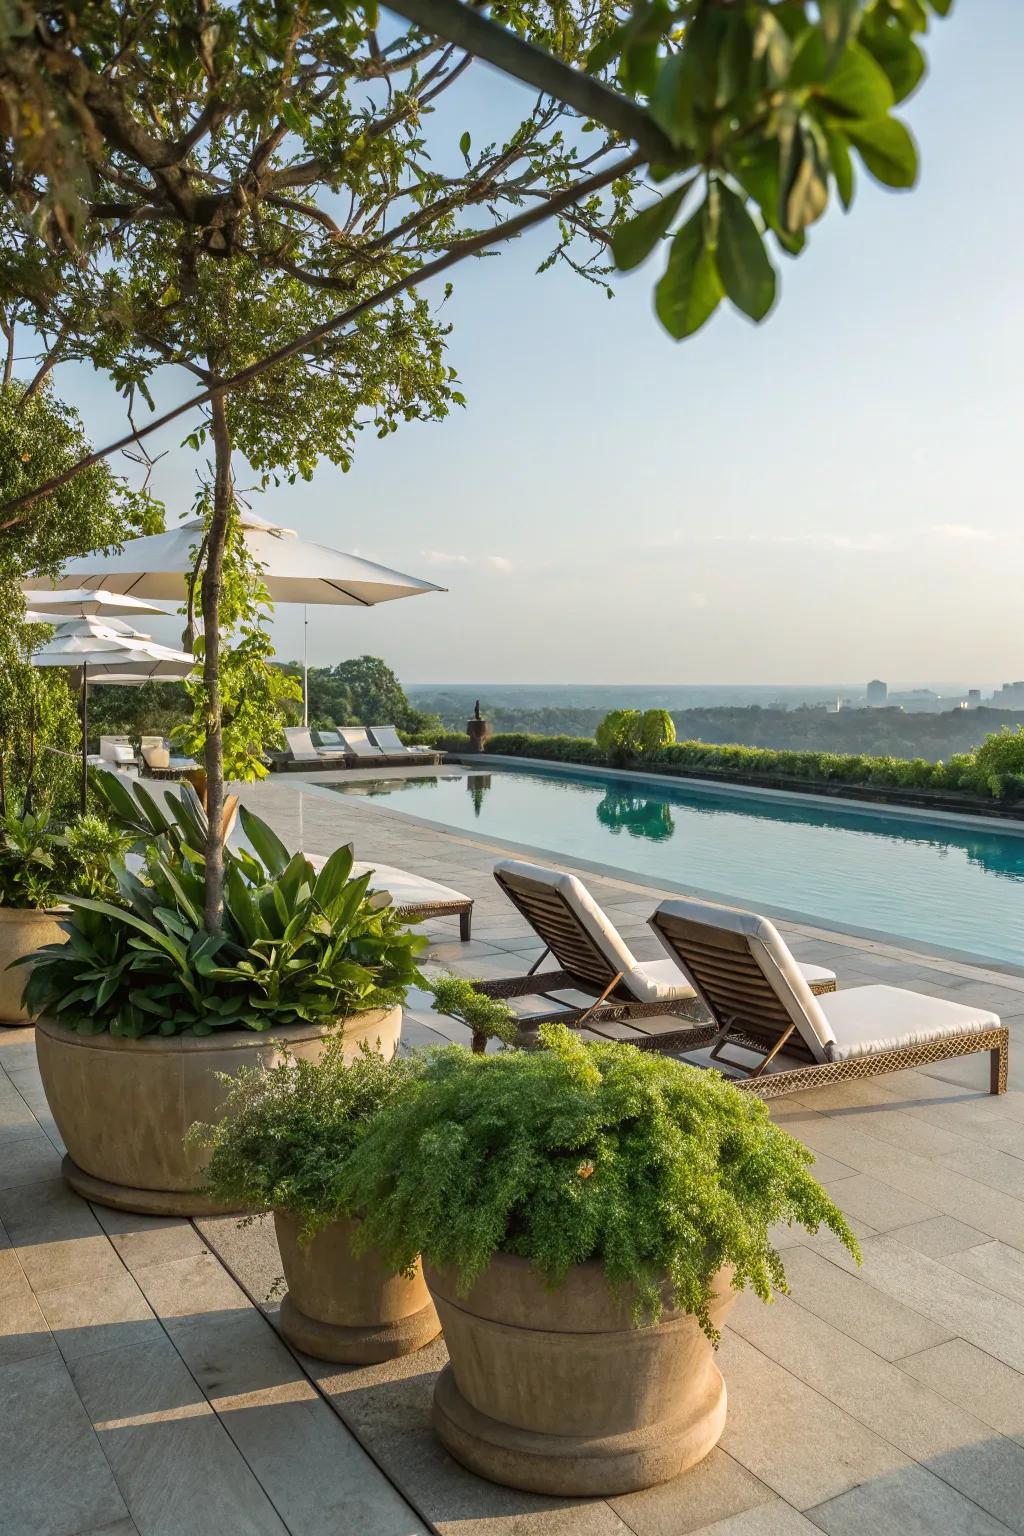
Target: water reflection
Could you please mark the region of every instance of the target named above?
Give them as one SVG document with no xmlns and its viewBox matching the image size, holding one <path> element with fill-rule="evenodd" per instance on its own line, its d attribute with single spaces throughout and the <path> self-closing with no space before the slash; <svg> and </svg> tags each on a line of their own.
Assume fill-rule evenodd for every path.
<svg viewBox="0 0 1024 1536">
<path fill-rule="evenodd" d="M 475 818 L 479 818 L 487 792 L 490 790 L 492 782 L 491 774 L 468 774 L 466 780 L 468 792 L 473 805 Z"/>
<path fill-rule="evenodd" d="M 670 804 L 665 800 L 645 798 L 638 795 L 609 790 L 596 807 L 597 820 L 615 835 L 625 830 L 632 836 L 660 842 L 673 836 L 675 827 Z"/>
</svg>

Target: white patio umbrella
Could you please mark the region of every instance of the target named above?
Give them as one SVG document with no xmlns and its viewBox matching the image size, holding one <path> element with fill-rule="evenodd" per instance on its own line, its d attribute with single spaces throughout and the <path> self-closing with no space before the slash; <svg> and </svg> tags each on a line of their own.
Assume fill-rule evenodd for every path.
<svg viewBox="0 0 1024 1536">
<path fill-rule="evenodd" d="M 364 607 L 444 589 L 435 584 L 358 557 L 300 539 L 293 530 L 272 524 L 245 512 L 239 517 L 248 551 L 262 568 L 262 578 L 273 603 L 348 605 Z M 180 601 L 184 594 L 184 578 L 191 572 L 204 530 L 201 520 L 188 520 L 163 533 L 129 540 L 120 551 L 109 555 L 89 555 L 69 562 L 56 586 L 59 590 L 79 586 L 156 601 Z M 308 724 L 308 678 L 306 665 L 304 624 L 304 715 Z"/>
<path fill-rule="evenodd" d="M 82 766 L 81 773 L 81 808 L 86 810 L 88 781 L 88 686 L 90 682 L 127 686 L 139 686 L 150 680 L 169 681 L 185 679 L 197 664 L 193 655 L 161 645 L 135 631 L 121 632 L 129 626 L 121 625 L 116 629 L 94 617 L 84 616 L 60 625 L 48 642 L 31 656 L 34 666 L 71 669 L 81 673 Z"/>
<path fill-rule="evenodd" d="M 110 592 L 104 589 L 79 588 L 59 591 L 23 590 L 23 596 L 30 610 L 37 614 L 69 617 L 94 616 L 106 618 L 151 615 L 167 616 L 166 609 L 132 596 Z"/>
</svg>

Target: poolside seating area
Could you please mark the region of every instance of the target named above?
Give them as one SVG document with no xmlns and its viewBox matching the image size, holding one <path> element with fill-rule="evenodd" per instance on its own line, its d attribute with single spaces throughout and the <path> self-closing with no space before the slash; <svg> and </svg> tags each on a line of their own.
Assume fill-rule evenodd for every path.
<svg viewBox="0 0 1024 1536">
<path fill-rule="evenodd" d="M 307 768 L 312 765 L 349 768 L 392 766 L 408 764 L 434 766 L 442 760 L 444 754 L 425 747 L 403 745 L 394 726 L 340 727 L 335 730 L 322 730 L 315 733 L 308 727 L 289 727 L 285 729 L 287 755 L 272 755 L 271 766 L 279 770 Z"/>
</svg>

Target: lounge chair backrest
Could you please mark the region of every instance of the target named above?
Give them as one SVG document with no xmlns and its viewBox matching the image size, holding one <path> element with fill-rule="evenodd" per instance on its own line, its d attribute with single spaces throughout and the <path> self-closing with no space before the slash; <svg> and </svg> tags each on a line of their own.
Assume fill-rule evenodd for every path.
<svg viewBox="0 0 1024 1536">
<path fill-rule="evenodd" d="M 395 754 L 404 754 L 410 750 L 402 743 L 394 726 L 390 725 L 383 726 L 371 726 L 369 729 L 373 742 L 386 753 Z"/>
<path fill-rule="evenodd" d="M 302 727 L 285 728 L 284 734 L 293 758 L 297 761 L 305 761 L 320 760 L 320 755 L 313 743 L 310 729 Z"/>
<path fill-rule="evenodd" d="M 109 763 L 120 763 L 134 761 L 135 755 L 130 739 L 126 736 L 109 736 L 101 735 L 99 740 L 100 756 L 103 761 Z"/>
<path fill-rule="evenodd" d="M 759 914 L 692 899 L 664 901 L 648 921 L 668 952 L 681 966 L 719 1024 L 731 1024 L 737 1031 L 771 1047 L 792 1024 L 813 1060 L 827 1062 L 834 1033 L 791 953 L 775 926 Z"/>
<path fill-rule="evenodd" d="M 637 963 L 612 923 L 581 882 L 571 874 L 522 861 L 502 859 L 494 867 L 495 880 L 549 949 L 561 968 L 579 980 L 585 989 L 602 993 L 618 972 L 629 973 Z M 632 996 L 628 990 L 620 985 L 612 996 Z"/>
<path fill-rule="evenodd" d="M 322 729 L 317 732 L 320 746 L 335 749 L 342 749 L 342 744 L 338 730 Z"/>
<path fill-rule="evenodd" d="M 165 746 L 165 738 L 160 735 L 142 735 L 140 739 L 140 744 L 143 749 L 147 748 L 161 748 Z"/>
<path fill-rule="evenodd" d="M 344 746 L 352 755 L 359 757 L 378 757 L 383 755 L 381 748 L 371 741 L 364 727 L 350 727 L 348 728 L 339 728 L 339 735 Z"/>
</svg>

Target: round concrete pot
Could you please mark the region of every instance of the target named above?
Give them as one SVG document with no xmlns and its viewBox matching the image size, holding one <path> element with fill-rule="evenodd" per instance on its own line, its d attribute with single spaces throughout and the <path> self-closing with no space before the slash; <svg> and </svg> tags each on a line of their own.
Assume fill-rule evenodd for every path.
<svg viewBox="0 0 1024 1536">
<path fill-rule="evenodd" d="M 183 1145 L 186 1134 L 195 1121 L 211 1122 L 219 1118 L 228 1089 L 216 1074 L 236 1074 L 241 1068 L 274 1064 L 285 1044 L 297 1058 L 316 1059 L 332 1029 L 302 1025 L 279 1028 L 264 1034 L 243 1030 L 219 1030 L 207 1036 L 147 1036 L 138 1040 L 103 1035 L 80 1035 L 44 1015 L 36 1023 L 37 1058 L 47 1100 L 68 1151 L 62 1168 L 68 1184 L 86 1198 L 115 1208 L 149 1214 L 192 1215 L 222 1213 L 226 1210 L 199 1192 L 208 1155 L 204 1149 Z M 343 1023 L 347 1057 L 355 1055 L 362 1041 L 392 1057 L 400 1039 L 402 1011 L 399 1007 L 356 1014 Z"/>
<path fill-rule="evenodd" d="M 59 925 L 64 909 L 44 910 L 0 906 L 0 1027 L 25 1027 L 33 1021 L 22 1005 L 21 997 L 29 976 L 29 968 L 20 965 L 11 970 L 7 968 L 15 961 L 32 954 L 45 945 L 67 941 Z"/>
<path fill-rule="evenodd" d="M 574 1266 L 563 1285 L 553 1292 L 526 1260 L 499 1254 L 466 1297 L 459 1297 L 453 1274 L 425 1266 L 425 1277 L 440 1317 L 451 1361 L 437 1381 L 433 1407 L 434 1427 L 449 1453 L 470 1470 L 497 1483 L 544 1494 L 579 1497 L 620 1495 L 671 1479 L 706 1456 L 722 1435 L 726 1414 L 726 1389 L 710 1344 L 693 1316 L 667 1307 L 657 1325 L 633 1327 L 627 1302 L 617 1303 L 608 1290 L 600 1263 Z M 734 1298 L 729 1269 L 719 1272 L 711 1316 L 718 1327 Z"/>
<path fill-rule="evenodd" d="M 347 1220 L 331 1223 L 306 1244 L 299 1242 L 300 1223 L 287 1213 L 275 1212 L 275 1226 L 288 1291 L 281 1302 L 280 1327 L 285 1337 L 300 1350 L 317 1358 L 349 1364 L 376 1363 L 408 1354 L 424 1346 L 439 1334 L 441 1325 L 418 1264 L 412 1279 L 389 1271 L 374 1251 L 358 1255 L 352 1253 L 351 1240 L 359 1223 Z"/>
</svg>

